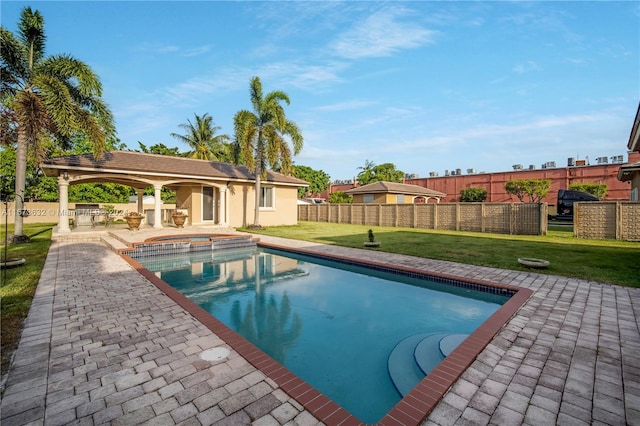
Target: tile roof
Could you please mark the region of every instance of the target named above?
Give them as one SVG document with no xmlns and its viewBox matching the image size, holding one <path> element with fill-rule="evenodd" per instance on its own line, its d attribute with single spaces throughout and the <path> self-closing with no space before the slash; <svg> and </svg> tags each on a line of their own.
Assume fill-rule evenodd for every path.
<svg viewBox="0 0 640 426">
<path fill-rule="evenodd" d="M 422 187 L 417 185 L 381 181 L 379 182 L 375 182 L 367 185 L 356 187 L 345 192 L 350 195 L 357 194 L 386 193 L 418 195 L 434 197 L 444 197 L 447 195 L 441 192 Z"/>
<path fill-rule="evenodd" d="M 637 162 L 624 164 L 619 168 L 617 177 L 619 181 L 625 182 L 631 180 L 634 172 L 640 171 L 640 161 Z"/>
<path fill-rule="evenodd" d="M 126 151 L 109 151 L 104 153 L 100 159 L 96 160 L 91 154 L 76 155 L 47 159 L 39 165 L 48 176 L 55 176 L 61 169 L 76 170 L 90 170 L 102 172 L 108 172 L 130 174 L 142 173 L 147 174 L 156 174 L 162 176 L 175 176 L 212 179 L 245 180 L 254 180 L 255 174 L 243 165 L 236 165 L 229 163 L 169 156 Z M 307 186 L 308 182 L 268 170 L 266 181 L 299 186 Z"/>
</svg>

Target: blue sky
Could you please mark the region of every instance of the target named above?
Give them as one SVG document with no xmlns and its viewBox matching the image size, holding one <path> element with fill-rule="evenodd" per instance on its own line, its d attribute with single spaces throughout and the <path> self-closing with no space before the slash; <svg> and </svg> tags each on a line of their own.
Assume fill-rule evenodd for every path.
<svg viewBox="0 0 640 426">
<path fill-rule="evenodd" d="M 640 97 L 640 4 L 636 1 L 547 1 L 525 2 L 487 1 L 338 2 L 312 1 L 227 2 L 215 1 L 105 1 L 29 2 L 4 0 L 0 5 L 2 26 L 14 33 L 21 9 L 28 5 L 44 14 L 48 54 L 67 53 L 89 64 L 103 81 L 104 97 L 115 115 L 119 139 L 135 150 L 139 140 L 148 146 L 158 143 L 188 149 L 170 133 L 183 133 L 178 125 L 208 112 L 224 134 L 233 135 L 233 116 L 240 109 L 250 109 L 248 88 L 251 76 L 260 76 L 265 92 L 282 89 L 290 96 L 287 117 L 298 124 L 304 137 L 304 148 L 293 162 L 327 172 L 332 180 L 353 178 L 368 159 L 376 164 L 391 162 L 400 170 L 424 177 L 456 168 L 490 172 L 511 170 L 513 164 L 537 166 L 551 160 L 564 167 L 569 157 L 580 159 L 626 154 L 627 142 Z"/>
</svg>

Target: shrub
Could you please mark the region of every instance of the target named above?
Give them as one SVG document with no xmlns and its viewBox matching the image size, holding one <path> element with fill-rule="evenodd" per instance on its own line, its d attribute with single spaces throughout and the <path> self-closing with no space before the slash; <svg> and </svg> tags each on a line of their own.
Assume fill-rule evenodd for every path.
<svg viewBox="0 0 640 426">
<path fill-rule="evenodd" d="M 466 188 L 461 190 L 459 200 L 461 202 L 484 202 L 487 198 L 487 190 L 483 188 L 477 187 Z"/>
<path fill-rule="evenodd" d="M 601 199 L 603 199 L 607 193 L 608 187 L 606 184 L 586 183 L 573 183 L 569 185 L 569 190 L 574 190 L 583 192 L 591 194 Z"/>
</svg>

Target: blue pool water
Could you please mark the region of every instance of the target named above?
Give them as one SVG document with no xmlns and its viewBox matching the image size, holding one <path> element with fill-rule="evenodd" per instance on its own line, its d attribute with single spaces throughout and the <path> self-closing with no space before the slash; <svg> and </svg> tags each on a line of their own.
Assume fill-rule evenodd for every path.
<svg viewBox="0 0 640 426">
<path fill-rule="evenodd" d="M 412 278 L 307 256 L 265 249 L 245 249 L 138 259 L 140 263 L 314 387 L 364 422 L 373 423 L 382 417 L 432 368 L 453 348 L 501 306 L 509 297 Z"/>
</svg>

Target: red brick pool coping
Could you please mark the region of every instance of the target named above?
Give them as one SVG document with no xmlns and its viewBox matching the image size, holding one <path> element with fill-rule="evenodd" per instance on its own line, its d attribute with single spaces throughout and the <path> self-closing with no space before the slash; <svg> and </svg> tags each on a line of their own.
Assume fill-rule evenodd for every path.
<svg viewBox="0 0 640 426">
<path fill-rule="evenodd" d="M 529 298 L 534 293 L 528 289 L 504 285 L 476 279 L 464 278 L 388 264 L 384 264 L 301 249 L 294 249 L 273 244 L 259 243 L 263 247 L 295 252 L 312 256 L 351 262 L 372 267 L 393 269 L 401 271 L 507 290 L 515 294 L 483 323 L 392 408 L 377 424 L 386 426 L 397 425 L 409 426 L 421 424 L 444 395 L 500 330 Z M 318 419 L 328 425 L 366 425 L 364 423 L 294 374 L 185 296 L 163 281 L 132 258 L 118 250 L 119 254 L 142 275 L 224 341 L 239 354 L 268 377 Z"/>
</svg>

